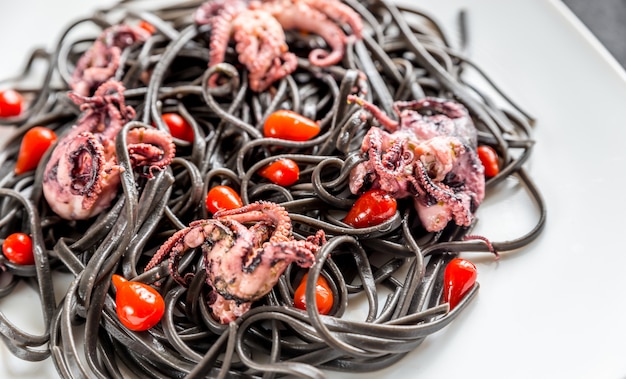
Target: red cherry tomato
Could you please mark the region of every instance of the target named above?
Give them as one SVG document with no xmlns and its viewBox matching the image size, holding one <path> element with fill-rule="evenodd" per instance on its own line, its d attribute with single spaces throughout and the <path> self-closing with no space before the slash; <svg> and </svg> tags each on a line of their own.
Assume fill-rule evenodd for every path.
<svg viewBox="0 0 626 379">
<path fill-rule="evenodd" d="M 116 311 L 121 323 L 129 329 L 135 331 L 144 331 L 149 329 L 156 325 L 161 319 L 164 313 L 165 307 L 165 303 L 161 295 L 155 289 L 144 283 L 129 281 L 120 275 L 114 274 L 112 280 L 114 285 L 117 290 L 116 295 Z"/>
<path fill-rule="evenodd" d="M 25 233 L 18 232 L 10 235 L 6 238 L 2 246 L 2 250 L 5 257 L 10 261 L 16 264 L 23 265 L 31 265 L 35 263 L 34 258 L 31 238 Z"/>
<path fill-rule="evenodd" d="M 19 115 L 22 111 L 23 103 L 23 99 L 22 95 L 18 92 L 12 89 L 8 89 L 0 92 L 0 117 L 2 118 L 11 117 Z"/>
<path fill-rule="evenodd" d="M 384 190 L 374 189 L 366 192 L 357 199 L 345 217 L 343 221 L 347 224 L 356 228 L 364 228 L 380 224 L 394 216 L 397 208 L 397 203 L 396 199 Z"/>
<path fill-rule="evenodd" d="M 486 145 L 478 146 L 477 151 L 478 156 L 485 169 L 484 173 L 486 177 L 490 178 L 496 176 L 500 171 L 499 167 L 498 156 L 497 152 L 491 147 Z"/>
<path fill-rule="evenodd" d="M 320 314 L 327 315 L 332 309 L 334 301 L 334 297 L 329 284 L 325 278 L 321 274 L 318 278 L 316 285 L 316 305 Z M 294 293 L 294 306 L 299 309 L 305 310 L 307 309 L 306 298 L 306 288 L 308 273 L 306 273 Z"/>
<path fill-rule="evenodd" d="M 229 210 L 239 208 L 243 206 L 243 203 L 238 193 L 230 187 L 221 185 L 212 188 L 208 192 L 206 199 L 206 204 L 207 210 L 211 213 L 215 213 L 222 210 Z"/>
<path fill-rule="evenodd" d="M 259 175 L 267 179 L 280 186 L 289 186 L 298 181 L 300 171 L 298 165 L 293 160 L 284 158 L 275 161 L 258 171 Z"/>
<path fill-rule="evenodd" d="M 154 34 L 156 32 L 156 28 L 150 23 L 144 20 L 140 20 L 138 24 L 138 27 L 144 30 L 150 34 Z"/>
<path fill-rule="evenodd" d="M 475 265 L 470 261 L 460 258 L 455 258 L 448 263 L 444 272 L 444 290 L 443 294 L 444 302 L 448 302 L 451 310 L 455 307 L 465 295 L 475 284 L 477 276 L 477 270 Z"/>
<path fill-rule="evenodd" d="M 50 129 L 40 126 L 36 126 L 27 131 L 23 137 L 14 170 L 15 174 L 18 175 L 35 169 L 38 165 L 42 157 L 50 146 L 56 142 L 57 138 L 56 134 Z"/>
<path fill-rule="evenodd" d="M 269 115 L 264 124 L 264 136 L 267 137 L 277 138 L 294 141 L 306 141 L 318 135 L 320 131 L 320 126 L 316 122 L 293 111 L 289 110 L 279 110 Z"/>
<path fill-rule="evenodd" d="M 162 115 L 163 120 L 168 127 L 172 136 L 179 139 L 190 142 L 193 142 L 194 138 L 194 134 L 193 130 L 191 126 L 183 117 L 176 113 L 166 113 Z"/>
</svg>

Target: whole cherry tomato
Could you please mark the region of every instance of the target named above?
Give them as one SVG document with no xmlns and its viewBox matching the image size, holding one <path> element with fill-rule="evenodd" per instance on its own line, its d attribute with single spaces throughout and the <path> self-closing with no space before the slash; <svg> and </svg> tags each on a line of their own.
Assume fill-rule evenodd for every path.
<svg viewBox="0 0 626 379">
<path fill-rule="evenodd" d="M 242 207 L 243 203 L 238 193 L 229 186 L 219 185 L 209 189 L 205 202 L 207 209 L 210 213 L 216 213 L 217 211 L 234 209 Z"/>
<path fill-rule="evenodd" d="M 0 117 L 2 118 L 11 117 L 19 115 L 22 111 L 23 103 L 23 99 L 22 95 L 18 92 L 12 89 L 8 89 L 0 92 Z"/>
<path fill-rule="evenodd" d="M 449 262 L 444 271 L 444 285 L 443 296 L 444 302 L 448 302 L 451 310 L 462 300 L 465 295 L 475 284 L 477 276 L 477 270 L 475 265 L 471 262 L 462 258 L 455 258 Z"/>
<path fill-rule="evenodd" d="M 480 145 L 477 149 L 477 153 L 480 160 L 485 169 L 484 173 L 486 177 L 490 178 L 496 176 L 500 171 L 497 152 L 491 147 L 487 145 Z"/>
<path fill-rule="evenodd" d="M 325 278 L 320 275 L 317 281 L 315 290 L 316 296 L 316 305 L 320 314 L 327 315 L 332 309 L 334 301 L 334 297 L 329 284 Z M 306 292 L 308 273 L 303 276 L 302 280 L 294 293 L 294 306 L 299 309 L 305 310 L 307 309 L 306 298 Z"/>
<path fill-rule="evenodd" d="M 343 221 L 347 224 L 356 228 L 364 228 L 380 224 L 394 216 L 397 208 L 397 202 L 395 198 L 385 191 L 380 189 L 373 189 L 366 192 L 357 199 L 345 217 Z"/>
<path fill-rule="evenodd" d="M 320 127 L 318 123 L 291 110 L 278 110 L 269 115 L 264 124 L 264 136 L 267 137 L 277 138 L 294 141 L 306 141 L 318 135 L 320 131 Z"/>
<path fill-rule="evenodd" d="M 42 157 L 50 146 L 56 142 L 57 138 L 56 134 L 51 130 L 45 127 L 40 126 L 36 126 L 26 132 L 23 137 L 14 170 L 15 174 L 18 175 L 35 169 L 38 165 Z"/>
<path fill-rule="evenodd" d="M 267 166 L 258 171 L 259 175 L 280 186 L 290 186 L 298 181 L 300 171 L 298 165 L 292 159 L 283 158 L 273 162 Z"/>
<path fill-rule="evenodd" d="M 156 325 L 161 319 L 164 313 L 165 307 L 165 303 L 160 293 L 148 285 L 140 282 L 129 281 L 120 275 L 114 274 L 112 277 L 112 281 L 116 289 L 116 311 L 121 323 L 129 329 L 135 331 L 144 331 L 149 329 Z"/>
<path fill-rule="evenodd" d="M 31 265 L 35 263 L 34 258 L 31 238 L 25 233 L 18 232 L 10 235 L 6 238 L 2 246 L 2 250 L 5 257 L 10 261 L 16 264 L 23 265 Z"/>
<path fill-rule="evenodd" d="M 194 138 L 195 138 L 193 130 L 190 124 L 180 115 L 176 113 L 166 113 L 162 115 L 163 122 L 165 122 L 169 129 L 172 136 L 179 139 L 190 142 L 193 142 Z"/>
</svg>

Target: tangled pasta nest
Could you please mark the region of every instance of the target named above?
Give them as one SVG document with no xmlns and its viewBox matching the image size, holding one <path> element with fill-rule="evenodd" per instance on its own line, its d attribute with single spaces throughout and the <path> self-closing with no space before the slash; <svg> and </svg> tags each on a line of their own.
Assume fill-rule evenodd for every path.
<svg viewBox="0 0 626 379">
<path fill-rule="evenodd" d="M 0 226 L 3 237 L 16 230 L 23 230 L 32 236 L 36 264 L 24 266 L 2 261 L 13 277 L 1 290 L 2 296 L 10 296 L 18 281 L 26 281 L 38 288 L 46 331 L 38 336 L 22 329 L 0 314 L 3 341 L 15 355 L 34 362 L 51 357 L 61 377 L 124 377 L 129 371 L 144 377 L 270 377 L 286 374 L 308 377 L 323 377 L 323 370 L 370 372 L 396 363 L 431 334 L 451 323 L 477 294 L 477 283 L 453 310 L 441 300 L 444 267 L 461 252 L 504 252 L 522 248 L 539 235 L 547 214 L 540 194 L 523 166 L 533 150 L 532 119 L 500 93 L 506 104 L 503 108 L 463 78 L 465 70 L 481 71 L 448 41 L 436 22 L 419 10 L 398 7 L 384 0 L 344 1 L 361 16 L 365 25 L 362 39 L 349 42 L 342 62 L 322 69 L 305 59 L 312 46 L 325 46 L 316 35 L 286 31 L 287 42 L 298 59 L 298 69 L 263 92 L 250 91 L 245 68 L 237 64 L 234 49 L 228 49 L 225 62 L 208 69 L 210 27 L 194 25 L 191 15 L 201 2 L 192 1 L 148 11 L 129 0 L 70 25 L 52 52 L 36 50 L 22 76 L 11 80 L 31 103 L 23 115 L 6 121 L 18 129 L 2 150 L 0 170 Z M 468 109 L 477 128 L 479 144 L 491 145 L 500 153 L 501 171 L 486 182 L 487 190 L 512 177 L 524 186 L 541 214 L 533 229 L 516 239 L 486 243 L 481 239 L 466 239 L 473 227 L 450 225 L 438 232 L 425 232 L 410 201 L 399 201 L 396 214 L 378 226 L 351 228 L 341 218 L 356 200 L 349 190 L 350 171 L 361 161 L 360 144 L 371 125 L 358 105 L 347 103 L 347 96 L 366 86 L 366 99 L 392 115 L 393 102 L 430 96 L 456 100 Z M 43 161 L 38 170 L 15 176 L 13 170 L 23 134 L 35 126 L 44 125 L 62 135 L 74 125 L 81 112 L 67 98 L 73 68 L 95 39 L 71 39 L 72 32 L 88 24 L 103 29 L 123 22 L 131 24 L 143 19 L 157 29 L 151 37 L 124 49 L 114 78 L 124 83 L 126 103 L 136 110 L 135 120 L 125 125 L 122 134 L 137 125 L 163 128 L 161 114 L 175 111 L 191 123 L 195 137 L 192 143 L 176 139 L 176 155 L 169 167 L 148 180 L 129 171 L 121 173 L 122 189 L 110 208 L 93 219 L 66 222 L 51 211 L 42 196 Z M 296 267 L 288 267 L 274 288 L 235 322 L 223 326 L 212 317 L 207 302 L 210 294 L 200 252 L 193 251 L 182 258 L 180 270 L 195 275 L 186 288 L 170 278 L 166 264 L 143 273 L 143 268 L 164 240 L 193 221 L 210 217 L 203 203 L 208 190 L 215 185 L 228 185 L 236 189 L 245 203 L 263 200 L 278 203 L 289 212 L 295 237 L 303 238 L 323 229 L 328 237 L 309 272 L 309 284 L 321 275 L 329 281 L 335 301 L 329 315 L 321 315 L 314 309 L 303 311 L 293 307 L 293 292 L 303 273 Z M 113 273 L 154 285 L 166 300 L 166 312 L 160 324 L 146 332 L 131 332 L 118 321 L 110 278 Z M 262 125 L 269 114 L 279 108 L 291 109 L 319 122 L 321 134 L 309 141 L 297 142 L 262 137 Z M 280 186 L 259 178 L 258 170 L 278 157 L 291 158 L 301 167 L 300 178 L 293 186 Z M 44 60 L 49 70 L 38 88 L 18 87 L 29 78 L 32 64 Z M 55 301 L 52 277 L 59 272 L 74 277 L 60 305 Z M 349 304 L 365 298 L 366 318 L 359 321 L 347 316 Z M 217 72 L 225 79 L 216 86 L 209 85 L 209 77 Z M 117 139 L 118 149 L 124 149 L 124 139 Z M 314 296 L 314 287 L 307 290 L 307 297 Z"/>
</svg>

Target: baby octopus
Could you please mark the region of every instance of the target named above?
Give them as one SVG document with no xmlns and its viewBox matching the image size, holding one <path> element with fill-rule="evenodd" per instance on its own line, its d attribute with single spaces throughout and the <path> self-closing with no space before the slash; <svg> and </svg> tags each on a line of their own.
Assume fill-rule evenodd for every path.
<svg viewBox="0 0 626 379">
<path fill-rule="evenodd" d="M 265 296 L 277 282 L 288 265 L 294 262 L 302 268 L 310 267 L 315 261 L 315 254 L 326 239 L 322 230 L 304 240 L 297 240 L 293 237 L 291 220 L 286 210 L 281 206 L 275 203 L 259 201 L 233 210 L 216 212 L 213 219 L 193 221 L 188 227 L 173 234 L 159 249 L 144 270 L 152 269 L 169 255 L 169 270 L 173 278 L 183 286 L 187 286 L 188 278 L 182 277 L 178 271 L 178 262 L 186 250 L 201 247 L 207 276 L 205 281 L 213 290 L 210 296 L 210 305 L 212 313 L 216 319 L 225 324 L 235 320 L 249 310 L 253 302 Z"/>
<path fill-rule="evenodd" d="M 121 83 L 111 80 L 99 86 L 92 98 L 73 93 L 68 94 L 84 113 L 76 124 L 59 142 L 54 149 L 44 171 L 43 178 L 43 193 L 52 210 L 63 218 L 72 220 L 89 218 L 99 213 L 108 207 L 117 194 L 120 181 L 119 175 L 121 168 L 116 160 L 115 145 L 116 138 L 123 126 L 134 117 L 135 112 L 132 107 L 125 105 L 124 88 Z M 153 170 L 163 168 L 169 164 L 175 155 L 175 146 L 170 135 L 155 129 L 136 128 L 129 131 L 127 136 L 128 148 L 131 164 L 135 168 L 147 167 L 147 176 L 151 177 Z"/>
<path fill-rule="evenodd" d="M 356 195 L 370 188 L 381 188 L 397 198 L 413 197 L 416 210 L 424 228 L 430 232 L 441 231 L 452 219 L 458 226 L 469 226 L 473 220 L 473 214 L 484 198 L 485 188 L 484 169 L 476 154 L 477 140 L 476 130 L 465 107 L 458 103 L 437 98 L 426 98 L 418 101 L 396 102 L 393 107 L 400 121 L 393 120 L 374 105 L 354 96 L 349 96 L 348 100 L 359 104 L 373 115 L 387 131 L 374 126 L 370 128 L 362 142 L 361 151 L 367 159 L 352 170 L 350 180 L 350 191 Z"/>
<path fill-rule="evenodd" d="M 124 49 L 138 42 L 143 42 L 149 37 L 149 33 L 141 28 L 123 24 L 114 25 L 104 30 L 89 49 L 79 58 L 74 71 L 70 85 L 73 91 L 82 96 L 88 96 L 103 83 L 114 77 L 119 67 L 121 54 Z"/>
<path fill-rule="evenodd" d="M 209 68 L 224 61 L 226 51 L 231 35 L 235 38 L 239 62 L 245 65 L 249 73 L 250 89 L 259 92 L 265 90 L 274 82 L 292 73 L 297 67 L 297 57 L 289 51 L 285 39 L 284 30 L 301 30 L 313 33 L 322 37 L 330 48 L 330 52 L 320 49 L 313 50 L 308 57 L 311 63 L 318 66 L 327 66 L 337 63 L 343 58 L 346 44 L 354 38 L 361 38 L 363 25 L 360 16 L 351 8 L 337 0 L 210 0 L 201 5 L 197 10 L 194 17 L 197 25 L 211 24 Z M 336 22 L 349 25 L 353 35 L 348 37 Z"/>
</svg>

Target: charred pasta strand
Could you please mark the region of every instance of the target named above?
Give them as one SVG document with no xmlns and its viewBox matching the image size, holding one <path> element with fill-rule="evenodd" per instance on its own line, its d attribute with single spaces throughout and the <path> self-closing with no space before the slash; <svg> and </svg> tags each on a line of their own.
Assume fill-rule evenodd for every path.
<svg viewBox="0 0 626 379">
<path fill-rule="evenodd" d="M 534 120 L 465 55 L 465 43 L 455 48 L 429 13 L 383 0 L 302 0 L 300 9 L 291 0 L 181 2 L 161 7 L 141 1 L 125 1 L 71 24 L 51 51 L 36 49 L 20 75 L 4 81 L 26 96 L 27 111 L 2 121 L 17 128 L 0 153 L 0 240 L 18 231 L 31 235 L 35 265 L 20 265 L 0 255 L 0 263 L 10 277 L 0 289 L 0 297 L 12 296 L 22 281 L 37 290 L 46 329 L 41 335 L 21 329 L 0 311 L 0 336 L 13 354 L 30 362 L 52 358 L 60 377 L 188 377 L 272 377 L 287 375 L 322 379 L 326 370 L 368 372 L 392 365 L 455 319 L 479 291 L 475 282 L 454 307 L 446 298 L 445 270 L 460 253 L 502 254 L 525 247 L 541 233 L 546 217 L 545 203 L 524 164 L 532 157 Z M 537 222 L 528 233 L 503 242 L 472 234 L 481 202 L 505 180 L 519 182 L 536 206 Z M 145 330 L 134 330 L 120 318 L 119 289 L 111 284 L 113 275 L 148 284 L 164 299 L 161 321 Z M 59 137 L 34 168 L 18 175 L 13 172 L 28 131 L 42 125 Z M 265 128 L 280 110 L 289 110 L 311 120 L 315 132 L 307 138 L 266 136 Z M 477 146 L 488 146 L 496 152 L 495 172 L 486 178 Z M 38 88 L 26 87 L 34 61 L 45 61 L 47 70 Z M 72 279 L 60 303 L 54 296 L 56 274 Z M 318 25 L 294 25 L 294 19 L 304 10 Z M 301 285 L 306 285 L 303 311 L 293 297 Z M 482 86 L 465 80 L 468 70 L 483 76 Z M 355 302 L 361 302 L 363 320 L 350 314 Z M 214 198 L 208 192 L 219 185 L 231 189 Z M 207 207 L 210 201 L 240 205 L 215 209 Z M 318 297 L 319 283 L 326 283 L 327 298 Z M 84 34 L 86 26 L 99 28 L 100 35 Z M 168 122 L 166 114 L 179 116 L 178 123 Z M 327 312 L 317 308 L 323 300 L 329 302 Z M 371 210 L 383 202 L 388 208 Z"/>
</svg>

